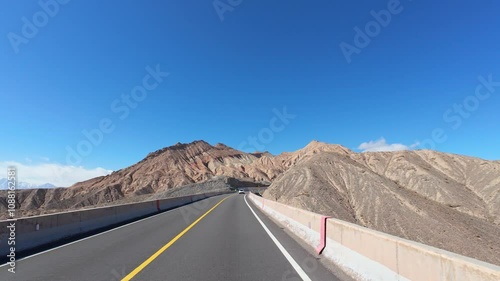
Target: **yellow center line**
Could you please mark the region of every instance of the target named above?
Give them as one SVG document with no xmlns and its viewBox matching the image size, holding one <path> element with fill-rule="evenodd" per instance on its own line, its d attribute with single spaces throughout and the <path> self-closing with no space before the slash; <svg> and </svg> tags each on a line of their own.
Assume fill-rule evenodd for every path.
<svg viewBox="0 0 500 281">
<path fill-rule="evenodd" d="M 141 264 L 121 280 L 122 281 L 128 281 L 132 279 L 134 277 L 154 260 L 161 254 L 166 250 L 193 227 L 206 216 L 218 206 L 225 200 L 230 197 L 234 196 L 235 195 L 230 195 L 232 196 L 225 197 L 209 210 L 180 233 L 156 252 Z"/>
</svg>

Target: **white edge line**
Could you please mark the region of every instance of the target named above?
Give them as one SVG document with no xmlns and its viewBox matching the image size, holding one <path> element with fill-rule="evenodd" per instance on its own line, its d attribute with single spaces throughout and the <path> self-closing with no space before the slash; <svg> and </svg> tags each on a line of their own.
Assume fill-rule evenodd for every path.
<svg viewBox="0 0 500 281">
<path fill-rule="evenodd" d="M 73 244 L 99 236 L 119 229 L 138 223 L 155 217 L 175 210 L 180 208 L 186 206 L 185 204 L 184 206 L 180 206 L 176 208 L 159 213 L 127 224 L 102 232 L 81 239 L 52 248 L 32 255 L 24 257 L 18 260 L 16 260 L 16 263 L 24 260 L 56 250 Z M 0 268 L 8 265 L 8 261 L 7 263 L 0 265 Z M 207 197 L 209 198 L 204 198 L 206 199 L 213 198 L 211 197 Z M 191 202 L 190 204 L 194 203 L 195 202 Z"/>
<path fill-rule="evenodd" d="M 271 232 L 258 216 L 250 206 L 247 201 L 246 199 L 247 195 L 245 195 L 244 199 L 246 204 L 262 226 L 266 232 L 282 253 L 295 270 L 304 281 L 312 281 L 299 265 L 288 252 L 277 239 Z"/>
</svg>

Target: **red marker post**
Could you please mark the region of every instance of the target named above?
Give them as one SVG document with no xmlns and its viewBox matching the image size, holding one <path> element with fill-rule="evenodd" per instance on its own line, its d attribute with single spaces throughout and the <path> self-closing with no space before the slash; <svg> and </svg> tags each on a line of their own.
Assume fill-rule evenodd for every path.
<svg viewBox="0 0 500 281">
<path fill-rule="evenodd" d="M 321 219 L 320 224 L 321 222 L 320 231 L 320 244 L 316 249 L 317 254 L 320 255 L 326 246 L 326 223 L 328 218 L 332 218 L 328 216 L 322 216 Z"/>
</svg>

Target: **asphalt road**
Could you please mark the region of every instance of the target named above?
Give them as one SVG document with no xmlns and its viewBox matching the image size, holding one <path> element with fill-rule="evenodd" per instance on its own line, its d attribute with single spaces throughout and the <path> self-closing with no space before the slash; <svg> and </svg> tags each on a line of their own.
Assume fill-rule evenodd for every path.
<svg viewBox="0 0 500 281">
<path fill-rule="evenodd" d="M 0 267 L 0 280 L 52 280 L 76 281 L 83 280 L 150 280 L 190 280 L 216 281 L 231 280 L 280 280 L 285 281 L 314 280 L 322 281 L 338 279 L 278 226 L 264 215 L 248 200 L 244 199 L 245 195 L 224 195 L 210 198 L 172 210 L 93 236 L 16 261 L 16 274 L 9 273 L 7 265 Z"/>
</svg>

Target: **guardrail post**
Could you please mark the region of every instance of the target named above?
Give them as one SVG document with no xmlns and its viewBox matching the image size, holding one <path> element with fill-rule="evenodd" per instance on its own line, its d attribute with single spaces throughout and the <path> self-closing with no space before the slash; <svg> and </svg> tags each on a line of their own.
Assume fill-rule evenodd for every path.
<svg viewBox="0 0 500 281">
<path fill-rule="evenodd" d="M 332 218 L 328 216 L 322 216 L 321 218 L 320 225 L 320 244 L 316 249 L 317 254 L 320 255 L 326 246 L 326 223 L 328 218 Z"/>
</svg>

